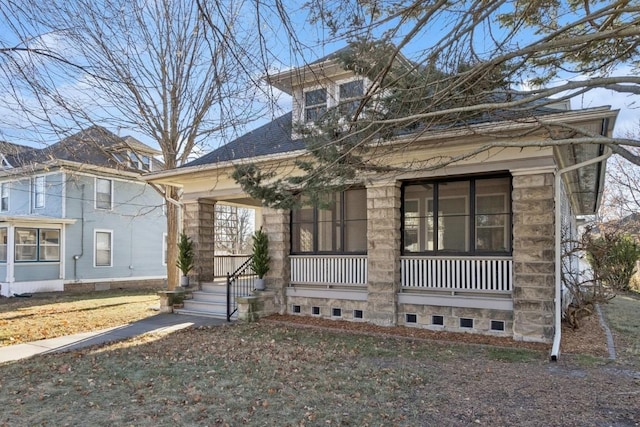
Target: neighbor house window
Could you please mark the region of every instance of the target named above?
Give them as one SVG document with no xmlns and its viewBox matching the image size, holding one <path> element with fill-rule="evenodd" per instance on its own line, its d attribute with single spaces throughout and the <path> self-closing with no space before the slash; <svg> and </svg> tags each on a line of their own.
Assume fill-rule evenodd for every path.
<svg viewBox="0 0 640 427">
<path fill-rule="evenodd" d="M 327 90 L 323 88 L 310 91 L 304 92 L 305 110 L 305 122 L 313 122 L 319 119 L 327 110 Z"/>
<path fill-rule="evenodd" d="M 357 110 L 361 102 L 364 90 L 363 80 L 356 80 L 339 85 L 339 99 L 340 103 L 339 106 L 341 115 L 346 116 L 352 116 Z"/>
<path fill-rule="evenodd" d="M 138 169 L 150 171 L 151 169 L 150 157 L 146 155 L 139 154 L 134 152 L 129 152 L 129 158 L 132 165 Z"/>
<path fill-rule="evenodd" d="M 32 186 L 33 202 L 34 208 L 43 208 L 45 205 L 45 176 L 38 176 L 33 179 Z"/>
<path fill-rule="evenodd" d="M 511 177 L 487 177 L 448 181 L 428 181 L 406 185 L 403 189 L 403 245 L 404 253 L 429 253 L 433 254 L 446 253 L 471 254 L 502 254 L 511 252 Z"/>
<path fill-rule="evenodd" d="M 99 178 L 96 178 L 95 183 L 96 194 L 95 197 L 96 208 L 101 209 L 110 210 L 112 207 L 112 187 L 112 180 Z"/>
<path fill-rule="evenodd" d="M 60 230 L 56 229 L 20 228 L 15 228 L 15 261 L 60 261 Z"/>
<path fill-rule="evenodd" d="M 354 189 L 333 194 L 322 208 L 314 207 L 306 207 L 292 211 L 292 253 L 367 253 L 367 224 L 366 189 Z"/>
<path fill-rule="evenodd" d="M 168 255 L 168 235 L 167 233 L 163 233 L 163 237 L 162 256 L 163 256 L 162 261 L 162 265 L 167 265 Z"/>
<path fill-rule="evenodd" d="M 94 247 L 94 262 L 95 266 L 112 266 L 112 231 L 95 230 Z"/>
<path fill-rule="evenodd" d="M 7 260 L 7 250 L 8 232 L 7 228 L 0 228 L 0 262 L 6 262 Z"/>
<path fill-rule="evenodd" d="M 8 183 L 3 183 L 1 184 L 0 185 L 0 211 L 8 211 L 9 209 L 10 184 Z"/>
</svg>

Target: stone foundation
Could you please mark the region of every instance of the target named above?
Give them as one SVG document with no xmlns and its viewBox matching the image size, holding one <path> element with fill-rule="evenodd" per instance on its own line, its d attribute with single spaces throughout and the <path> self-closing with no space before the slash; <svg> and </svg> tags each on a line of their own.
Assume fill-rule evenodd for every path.
<svg viewBox="0 0 640 427">
<path fill-rule="evenodd" d="M 286 312 L 288 314 L 310 316 L 338 320 L 370 321 L 370 313 L 368 313 L 368 303 L 364 301 L 342 300 L 326 298 L 300 297 L 296 297 L 288 296 Z M 355 310 L 361 310 L 363 318 L 354 318 Z M 300 312 L 294 312 L 294 306 L 300 306 Z M 313 309 L 315 306 L 319 310 L 319 314 L 314 314 Z M 341 311 L 338 317 L 333 309 Z"/>
<path fill-rule="evenodd" d="M 449 307 L 409 304 L 401 304 L 398 312 L 399 325 L 406 326 L 453 332 L 461 332 L 502 336 L 512 336 L 513 322 L 513 315 L 512 311 L 472 308 Z M 460 318 L 473 319 L 473 327 L 469 328 L 460 327 Z M 491 325 L 492 321 L 496 321 L 503 322 L 504 327 L 504 331 L 492 330 Z M 443 325 L 437 325 L 433 323 L 433 316 L 442 316 Z M 408 322 L 408 315 L 415 315 L 415 323 Z"/>
</svg>

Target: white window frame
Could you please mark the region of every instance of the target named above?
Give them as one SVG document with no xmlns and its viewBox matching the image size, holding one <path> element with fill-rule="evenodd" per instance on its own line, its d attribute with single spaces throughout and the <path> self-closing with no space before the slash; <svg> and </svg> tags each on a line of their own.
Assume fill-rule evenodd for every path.
<svg viewBox="0 0 640 427">
<path fill-rule="evenodd" d="M 93 266 L 96 268 L 108 268 L 113 267 L 113 231 L 105 229 L 94 229 L 93 252 Z M 98 249 L 97 245 L 98 241 L 97 239 L 98 234 L 109 234 L 109 265 L 97 265 L 97 255 Z"/>
<path fill-rule="evenodd" d="M 4 182 L 0 184 L 0 211 L 5 212 L 10 210 L 10 188 L 11 190 L 10 182 Z"/>
<path fill-rule="evenodd" d="M 168 255 L 168 233 L 164 232 L 163 234 L 162 249 L 162 255 L 161 253 L 162 259 L 162 265 L 165 266 L 167 265 Z"/>
<path fill-rule="evenodd" d="M 112 179 L 96 177 L 94 183 L 94 189 L 95 187 L 94 196 L 94 206 L 96 210 L 100 210 L 109 211 L 113 210 L 114 194 L 114 183 Z M 110 185 L 110 193 L 109 206 L 108 208 L 99 206 L 98 185 L 99 181 L 108 181 Z"/>
<path fill-rule="evenodd" d="M 8 259 L 8 245 L 9 227 L 0 227 L 0 263 L 6 264 Z"/>
<path fill-rule="evenodd" d="M 303 107 L 303 112 L 302 116 L 304 123 L 314 123 L 315 120 L 309 120 L 308 118 L 307 111 L 311 109 L 321 109 L 323 104 L 321 103 L 309 105 L 307 103 L 307 94 L 318 91 L 324 90 L 325 94 L 324 108 L 324 112 L 319 115 L 326 113 L 329 104 L 330 94 L 329 88 L 321 86 L 317 87 L 304 89 L 302 97 Z"/>
<path fill-rule="evenodd" d="M 34 177 L 32 181 L 32 185 L 33 205 L 34 209 L 42 209 L 45 207 L 46 193 L 46 178 L 44 175 L 40 175 Z"/>
<path fill-rule="evenodd" d="M 53 263 L 60 262 L 61 252 L 61 241 L 62 231 L 58 228 L 50 228 L 16 227 L 14 230 L 14 262 L 19 263 Z M 33 233 L 35 238 L 33 243 L 21 243 L 17 236 L 22 231 L 26 231 L 30 233 Z M 43 238 L 43 233 L 48 232 L 49 231 L 56 232 L 58 240 L 56 244 L 48 244 Z M 24 253 L 19 249 L 24 247 L 30 247 L 34 248 L 34 255 L 33 259 L 17 259 Z M 56 248 L 57 257 L 51 259 L 47 259 L 47 248 Z"/>
</svg>

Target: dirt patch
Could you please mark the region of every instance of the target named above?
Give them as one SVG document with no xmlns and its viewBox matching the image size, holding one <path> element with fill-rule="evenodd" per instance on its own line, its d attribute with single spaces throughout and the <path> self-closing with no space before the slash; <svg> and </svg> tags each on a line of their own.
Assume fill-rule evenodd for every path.
<svg viewBox="0 0 640 427">
<path fill-rule="evenodd" d="M 551 344 L 516 341 L 511 338 L 506 337 L 438 331 L 400 326 L 394 327 L 384 327 L 362 322 L 352 322 L 307 316 L 285 315 L 276 314 L 264 318 L 265 321 L 289 323 L 304 326 L 324 328 L 370 334 L 376 334 L 467 344 L 486 345 L 511 348 L 529 349 L 545 352 L 551 351 Z M 596 315 L 582 319 L 579 329 L 574 329 L 563 323 L 561 347 L 561 353 L 572 354 L 586 354 L 599 357 L 607 357 L 608 353 L 605 334 Z"/>
</svg>

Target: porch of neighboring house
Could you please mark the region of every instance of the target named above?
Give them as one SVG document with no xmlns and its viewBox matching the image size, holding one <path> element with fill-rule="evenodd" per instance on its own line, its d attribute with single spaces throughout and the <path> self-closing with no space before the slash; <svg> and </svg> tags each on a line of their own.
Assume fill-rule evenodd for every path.
<svg viewBox="0 0 640 427">
<path fill-rule="evenodd" d="M 553 333 L 554 262 L 553 171 L 538 169 L 443 180 L 377 182 L 338 194 L 331 209 L 308 208 L 293 212 L 262 208 L 261 222 L 270 239 L 271 269 L 267 275 L 267 295 L 274 312 L 365 322 L 388 326 L 400 325 L 441 330 L 510 336 L 520 340 L 549 341 Z M 226 282 L 226 273 L 240 265 L 244 257 L 216 254 L 213 250 L 213 202 L 201 199 L 185 205 L 185 229 L 195 240 L 199 259 L 197 277 L 203 291 L 213 283 Z M 244 291 L 252 294 L 251 284 Z"/>
</svg>

